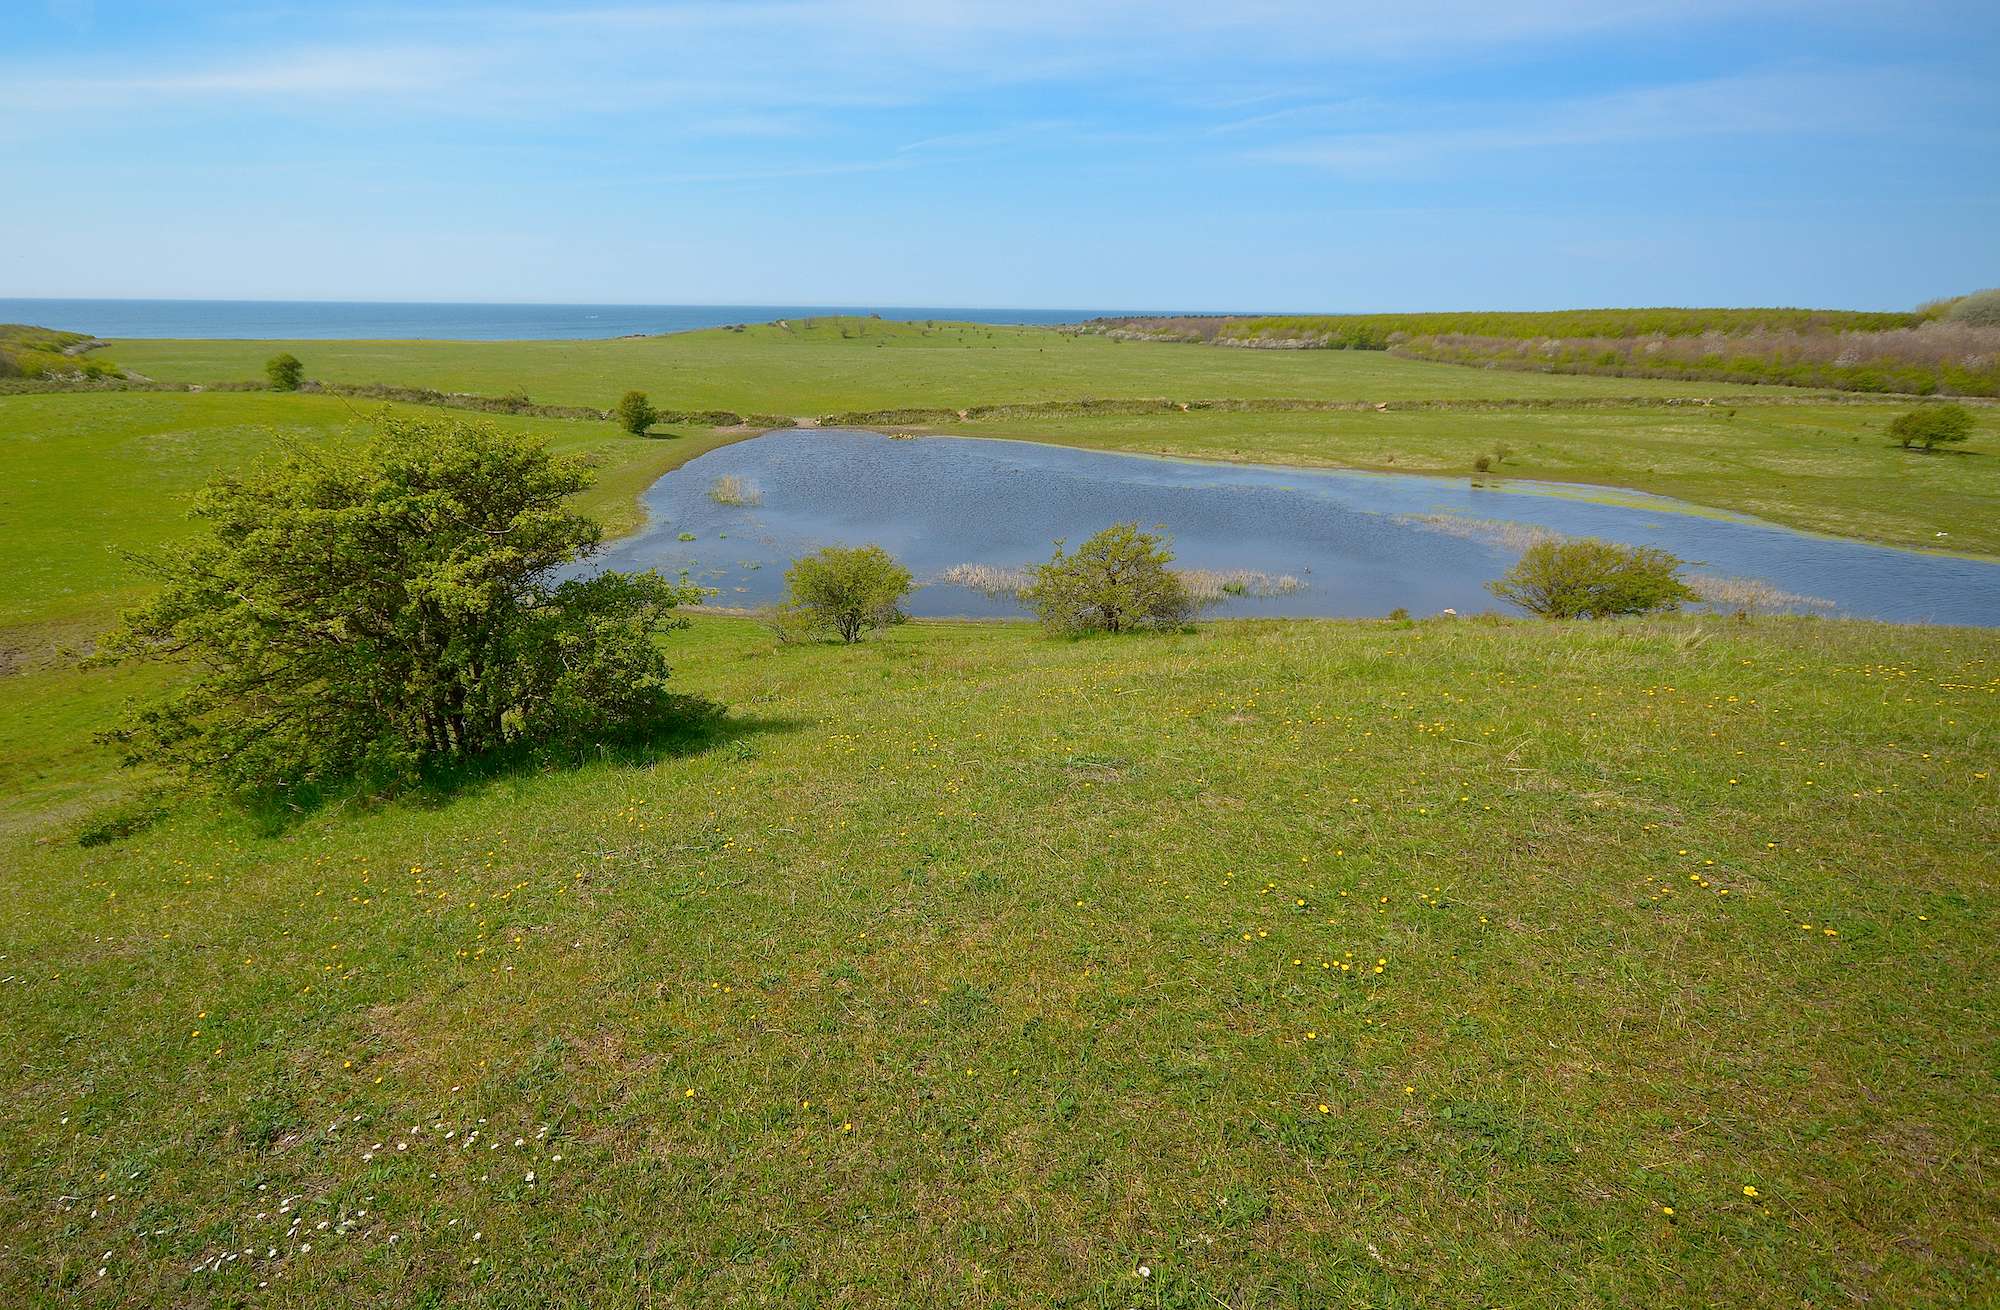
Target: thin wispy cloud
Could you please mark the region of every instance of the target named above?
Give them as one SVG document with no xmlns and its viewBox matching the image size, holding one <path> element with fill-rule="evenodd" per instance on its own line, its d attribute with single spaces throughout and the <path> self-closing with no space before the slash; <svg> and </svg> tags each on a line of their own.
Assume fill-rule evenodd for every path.
<svg viewBox="0 0 2000 1310">
<path fill-rule="evenodd" d="M 188 53 L 110 69 L 88 50 L 75 59 L 0 57 L 2 79 L 48 100 L 185 101 L 197 97 L 405 97 L 424 104 L 454 101 L 468 111 L 572 101 L 596 108 L 641 107 L 705 96 L 780 103 L 829 104 L 905 103 L 986 86 L 1083 79 L 1108 73 L 1183 78 L 1229 60 L 1237 69 L 1408 58 L 1431 61 L 1450 51 L 1569 40 L 1590 32 L 1680 21 L 1720 0 L 1591 4 L 1573 0 L 1528 0 L 1510 6 L 1464 0 L 1416 0 L 1396 6 L 1244 0 L 1226 6 L 1192 0 L 1116 0 L 1084 5 L 1036 0 L 693 0 L 689 2 L 554 9 L 519 5 L 316 10 L 319 21 L 288 25 L 317 39 L 217 56 L 210 41 L 191 42 Z M 1788 8 L 1793 0 L 1759 0 L 1733 9 Z"/>
<path fill-rule="evenodd" d="M 1920 0 L 1923 22 L 1889 0 L 1123 0 L 470 0 L 409 5 L 396 0 L 25 0 L 0 47 L 0 177 L 34 204 L 0 209 L 0 287 L 117 290 L 113 278 L 164 293 L 176 272 L 244 281 L 185 289 L 256 294 L 247 233 L 311 240 L 315 272 L 341 293 L 489 298 L 496 264 L 522 299 L 544 278 L 551 298 L 1057 303 L 1417 303 L 1397 285 L 1358 289 L 1355 277 L 1413 280 L 1474 266 L 1529 277 L 1524 249 L 1604 251 L 1592 265 L 1615 275 L 1630 232 L 1654 242 L 1662 204 L 1681 206 L 1671 225 L 1731 224 L 1733 249 L 1758 250 L 1752 223 L 1809 218 L 1815 233 L 1904 231 L 1894 260 L 1825 258 L 1801 268 L 1907 269 L 1993 249 L 1982 203 L 2000 115 L 2000 15 L 1989 0 Z M 55 209 L 90 225 L 70 262 L 31 216 Z M 526 267 L 513 250 L 584 251 L 602 284 L 556 285 L 573 252 Z M 1634 165 L 1656 150 L 1679 170 L 1669 190 Z M 1746 275 L 1765 277 L 1804 248 L 1790 236 Z M 1864 218 L 1860 206 L 1894 195 L 1903 218 Z M 1645 286 L 1659 268 L 1632 254 L 1631 275 Z M 1479 255 L 1505 236 L 1504 261 Z"/>
<path fill-rule="evenodd" d="M 1904 70 L 1851 69 L 1757 74 L 1672 85 L 1637 87 L 1611 94 L 1531 104 L 1460 105 L 1449 111 L 1458 124 L 1328 134 L 1259 147 L 1246 152 L 1253 160 L 1361 172 L 1420 167 L 1468 154 L 1517 152 L 1711 137 L 1822 135 L 1893 130 L 1901 117 L 1890 106 L 1936 102 L 1945 87 Z"/>
<path fill-rule="evenodd" d="M 1064 120 L 1037 120 L 984 129 L 972 130 L 936 135 L 905 143 L 896 147 L 899 154 L 931 153 L 935 154 L 977 152 L 999 147 L 1013 147 L 1045 138 L 1054 133 L 1075 133 L 1076 125 Z"/>
<path fill-rule="evenodd" d="M 871 160 L 862 161 L 784 164 L 704 173 L 661 174 L 656 180 L 671 185 L 703 185 L 800 180 L 885 172 L 910 167 L 905 160 Z"/>
</svg>

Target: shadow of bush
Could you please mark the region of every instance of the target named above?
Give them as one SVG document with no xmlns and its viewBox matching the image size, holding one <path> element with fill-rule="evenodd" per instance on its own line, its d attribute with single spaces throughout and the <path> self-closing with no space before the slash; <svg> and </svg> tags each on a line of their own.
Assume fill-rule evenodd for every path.
<svg viewBox="0 0 2000 1310">
<path fill-rule="evenodd" d="M 748 742 L 763 734 L 794 731 L 807 726 L 806 720 L 764 715 L 731 715 L 727 706 L 702 696 L 677 697 L 669 714 L 616 736 L 574 741 L 521 742 L 472 760 L 426 766 L 413 774 L 360 775 L 242 797 L 242 808 L 262 836 L 280 833 L 315 814 L 338 806 L 440 808 L 483 788 L 528 777 L 573 771 L 595 765 L 649 767 L 664 760 L 687 758 L 726 749 L 748 750 Z"/>
</svg>

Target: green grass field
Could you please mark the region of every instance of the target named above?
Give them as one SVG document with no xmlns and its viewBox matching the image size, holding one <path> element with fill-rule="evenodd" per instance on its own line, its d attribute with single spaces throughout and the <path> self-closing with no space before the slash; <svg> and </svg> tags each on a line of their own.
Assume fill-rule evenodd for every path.
<svg viewBox="0 0 2000 1310">
<path fill-rule="evenodd" d="M 258 393 L 112 393 L 0 396 L 0 521 L 0 571 L 9 581 L 0 591 L 0 660 L 44 653 L 51 643 L 94 635 L 112 610 L 142 594 L 144 575 L 121 552 L 157 550 L 194 528 L 185 515 L 193 494 L 209 477 L 292 443 L 355 440 L 385 407 L 323 396 Z M 660 474 L 736 435 L 705 429 L 661 429 L 655 438 L 632 438 L 609 424 L 478 416 L 503 427 L 535 433 L 566 453 L 585 455 L 597 463 L 599 481 L 583 505 L 614 534 L 637 526 L 641 513 L 636 496 Z"/>
<path fill-rule="evenodd" d="M 1220 624 L 1188 637 L 1064 642 L 1015 625 L 917 625 L 858 648 L 778 649 L 750 622 L 710 619 L 672 640 L 681 679 L 735 707 L 727 730 L 676 751 L 496 777 L 447 800 L 308 814 L 274 834 L 198 806 L 174 805 L 157 823 L 85 738 L 128 688 L 117 675 L 43 671 L 3 680 L 7 887 L 2 1301 L 103 1303 L 470 1304 L 1658 1305 L 1991 1304 L 1996 1282 L 1994 924 L 1996 635 L 1811 622 Z"/>
<path fill-rule="evenodd" d="M 0 888 L 0 1305 L 915 1305 L 1503 1307 L 1990 1305 L 2000 1298 L 2000 1051 L 1992 929 L 2000 902 L 2000 632 L 1794 620 L 1221 622 L 1181 636 L 1062 641 L 1020 624 L 913 623 L 852 648 L 781 645 L 752 621 L 705 615 L 667 639 L 680 684 L 731 707 L 720 728 L 627 751 L 497 768 L 447 791 L 253 817 L 124 768 L 92 737 L 162 685 L 151 668 L 84 669 L 72 658 L 144 584 L 118 552 L 172 545 L 194 487 L 287 441 L 352 441 L 372 407 L 312 394 L 114 392 L 0 397 Z M 1992 412 L 1965 456 L 1882 450 L 1887 407 L 1810 404 L 1726 407 L 989 417 L 948 430 L 1230 458 L 1452 471 L 1504 439 L 1512 472 L 1645 487 L 1895 541 L 1941 526 L 1991 552 Z M 1415 384 L 1438 368 L 1356 356 L 1095 344 L 1129 372 L 1041 381 L 999 347 L 762 342 L 708 333 L 702 350 L 764 352 L 696 398 L 653 385 L 656 401 L 784 412 L 930 402 L 977 374 L 1023 401 L 1144 393 L 1183 360 L 1251 370 L 1152 392 L 1355 393 L 1378 361 Z M 585 507 L 620 529 L 652 476 L 738 432 L 633 439 L 602 423 L 512 419 L 604 471 Z M 403 346 L 400 383 L 603 403 L 591 362 L 566 375 L 559 351 L 502 346 L 451 367 Z M 1574 385 L 1605 380 L 1443 370 L 1468 386 Z M 270 343 L 160 344 L 251 365 Z M 551 384 L 498 375 L 533 355 Z"/>
<path fill-rule="evenodd" d="M 1489 371 L 1394 358 L 1378 352 L 1212 351 L 1032 328 L 954 324 L 927 326 L 860 319 L 823 320 L 607 341 L 407 342 L 120 341 L 105 352 L 119 363 L 157 380 L 203 383 L 261 378 L 264 360 L 285 349 L 303 360 L 308 378 L 345 383 L 377 382 L 497 395 L 522 390 L 537 402 L 608 406 L 629 388 L 646 389 L 661 406 L 799 415 L 902 406 L 969 406 L 1097 397 L 1280 398 L 1362 401 L 1754 394 L 1757 388 Z"/>
<path fill-rule="evenodd" d="M 1370 412 L 1036 413 L 950 422 L 935 430 L 1250 461 L 1448 474 L 1470 474 L 1474 459 L 1503 444 L 1514 452 L 1499 470 L 1512 476 L 1646 490 L 1807 529 L 1907 546 L 2000 556 L 2000 408 L 1978 408 L 1979 435 L 1959 451 L 1929 455 L 1895 449 L 1886 426 L 1908 403 L 1829 400 L 1790 389 L 1482 370 L 1395 358 L 1379 352 L 1226 350 L 1019 328 L 909 325 L 850 319 L 602 342 L 435 343 L 291 342 L 312 376 L 337 383 L 379 382 L 494 395 L 523 391 L 540 403 L 608 405 L 627 388 L 646 389 L 661 406 L 806 416 L 903 408 L 955 409 L 1129 399 L 1445 403 L 1445 409 Z M 115 359 L 162 381 L 202 383 L 253 378 L 280 342 L 119 342 Z M 1619 407 L 1619 398 L 1716 398 L 1717 406 Z"/>
</svg>

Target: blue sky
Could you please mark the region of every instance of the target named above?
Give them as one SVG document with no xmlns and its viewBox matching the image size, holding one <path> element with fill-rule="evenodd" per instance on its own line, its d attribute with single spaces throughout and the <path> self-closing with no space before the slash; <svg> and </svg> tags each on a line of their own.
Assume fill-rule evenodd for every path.
<svg viewBox="0 0 2000 1310">
<path fill-rule="evenodd" d="M 1792 304 L 1896 308 L 2000 280 L 2000 3 L 1842 0 L 1152 0 L 837 0 L 595 4 L 13 0 L 0 41 L 0 295 L 929 305 L 1298 310 L 1551 307 L 1612 304 Z"/>
</svg>

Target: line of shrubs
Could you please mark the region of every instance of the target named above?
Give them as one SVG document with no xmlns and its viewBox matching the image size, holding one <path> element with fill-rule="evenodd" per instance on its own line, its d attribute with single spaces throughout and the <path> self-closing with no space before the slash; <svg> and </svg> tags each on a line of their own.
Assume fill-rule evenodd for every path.
<svg viewBox="0 0 2000 1310">
<path fill-rule="evenodd" d="M 1826 311 L 1791 309 L 1655 309 L 1348 315 L 1142 317 L 1092 320 L 1084 329 L 1119 340 L 1177 341 L 1252 348 L 1389 350 L 1400 356 L 1456 364 L 1552 372 L 1812 387 L 1880 394 L 2000 396 L 2000 288 L 1929 304 L 1909 312 Z"/>
<path fill-rule="evenodd" d="M 1526 371 L 1823 388 L 1873 394 L 2000 396 L 2000 329 L 1936 325 L 1881 333 L 1716 335 L 1692 338 L 1581 339 L 1526 341 L 1504 337 L 1441 336 L 1400 340 L 1394 349 L 1399 356 L 1438 362 Z"/>
<path fill-rule="evenodd" d="M 1121 522 L 1097 533 L 1071 552 L 1058 540 L 1051 560 L 1032 569 L 1018 596 L 1050 631 L 1069 635 L 1186 628 L 1194 619 L 1199 602 L 1187 583 L 1169 567 L 1174 557 L 1165 538 Z M 824 634 L 851 644 L 867 632 L 907 620 L 901 604 L 916 587 L 911 572 L 878 545 L 854 547 L 831 546 L 796 560 L 786 574 L 787 600 L 764 615 L 768 626 L 784 643 Z"/>
<path fill-rule="evenodd" d="M 817 418 L 822 426 L 932 426 L 987 419 L 1055 418 L 1082 415 L 1145 415 L 1210 411 L 1228 413 L 1353 412 L 1493 412 L 1647 408 L 1679 408 L 1711 404 L 1705 398 L 1669 396 L 1579 396 L 1494 398 L 1406 399 L 1383 401 L 1327 400 L 1300 398 L 1236 398 L 1175 400 L 1168 398 L 1081 399 L 949 407 L 909 407 L 835 412 Z M 1754 399 L 1732 398 L 1729 404 L 1828 404 L 1828 397 L 1768 396 Z"/>
<path fill-rule="evenodd" d="M 1269 345 L 1316 349 L 1323 340 L 1335 348 L 1382 348 L 1358 343 L 1451 334 L 1465 334 L 1518 339 L 1678 336 L 1774 330 L 1825 332 L 1879 331 L 1914 326 L 1931 320 L 1971 321 L 1971 312 L 1958 309 L 1955 301 L 1912 311 L 1856 311 L 1783 308 L 1621 308 L 1544 311 L 1456 311 L 1364 314 L 1131 316 L 1094 319 L 1083 325 L 1083 331 L 1131 339 L 1187 341 L 1231 345 Z"/>
<path fill-rule="evenodd" d="M 635 435 L 643 435 L 660 423 L 711 426 L 750 426 L 777 428 L 794 426 L 795 420 L 785 416 L 748 415 L 726 410 L 675 410 L 654 408 L 643 391 L 629 391 L 614 408 L 534 403 L 523 391 L 496 396 L 376 383 L 340 383 L 305 379 L 302 362 L 286 351 L 265 362 L 267 383 L 220 384 L 203 389 L 216 390 L 267 389 L 282 391 L 325 394 L 490 413 L 584 421 L 614 420 Z"/>
<path fill-rule="evenodd" d="M 1029 570 L 1026 584 L 1015 593 L 1049 632 L 1062 635 L 1183 630 L 1193 623 L 1201 603 L 1185 579 L 1170 567 L 1174 557 L 1167 539 L 1121 522 L 1099 532 L 1071 552 L 1058 540 L 1052 559 Z M 1487 585 L 1494 594 L 1538 616 L 1554 619 L 1596 619 L 1666 612 L 1704 599 L 1683 575 L 1684 562 L 1666 551 L 1590 539 L 1545 539 L 1532 544 L 1508 573 Z M 908 621 L 902 604 L 916 587 L 912 573 L 879 545 L 831 546 L 794 561 L 786 575 L 786 600 L 761 615 L 781 644 L 826 637 L 852 644 L 870 632 Z"/>
</svg>

